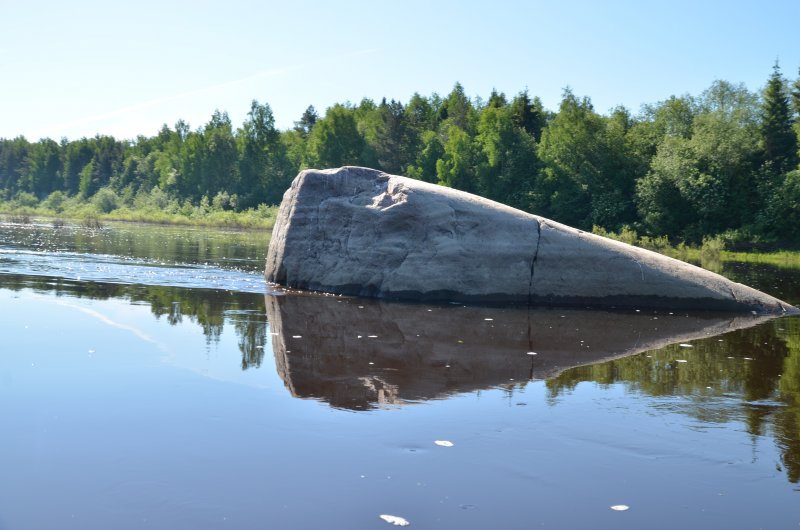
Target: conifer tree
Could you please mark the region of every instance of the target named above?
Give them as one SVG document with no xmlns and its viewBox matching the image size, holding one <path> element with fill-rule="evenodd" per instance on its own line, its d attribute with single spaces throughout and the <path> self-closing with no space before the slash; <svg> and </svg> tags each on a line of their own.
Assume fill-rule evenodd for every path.
<svg viewBox="0 0 800 530">
<path fill-rule="evenodd" d="M 773 72 L 764 90 L 762 106 L 762 125 L 761 129 L 764 163 L 770 165 L 772 170 L 783 173 L 793 168 L 797 163 L 797 138 L 792 129 L 792 113 L 790 109 L 789 98 L 784 80 L 777 61 L 773 68 Z"/>
<path fill-rule="evenodd" d="M 512 118 L 516 126 L 523 128 L 529 134 L 533 137 L 537 143 L 540 139 L 542 130 L 546 124 L 546 115 L 541 100 L 537 97 L 530 99 L 527 88 L 516 96 L 511 103 L 512 113 Z"/>
</svg>

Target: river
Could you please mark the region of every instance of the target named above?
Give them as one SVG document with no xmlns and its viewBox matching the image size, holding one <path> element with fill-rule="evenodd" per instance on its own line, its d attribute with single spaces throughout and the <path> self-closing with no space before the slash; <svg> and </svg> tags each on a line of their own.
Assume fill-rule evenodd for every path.
<svg viewBox="0 0 800 530">
<path fill-rule="evenodd" d="M 408 521 L 413 528 L 555 528 L 562 529 L 788 528 L 800 525 L 800 318 L 640 310 L 599 311 L 553 308 L 524 309 L 394 303 L 283 292 L 265 285 L 262 273 L 269 233 L 115 224 L 97 229 L 68 225 L 0 223 L 0 427 L 0 529 L 388 528 L 392 522 Z M 721 273 L 795 304 L 800 303 L 800 270 L 724 262 Z"/>
</svg>

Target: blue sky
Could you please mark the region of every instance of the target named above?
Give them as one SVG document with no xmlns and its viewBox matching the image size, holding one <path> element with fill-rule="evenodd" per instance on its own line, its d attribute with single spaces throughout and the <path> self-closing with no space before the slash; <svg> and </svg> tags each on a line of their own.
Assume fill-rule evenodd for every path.
<svg viewBox="0 0 800 530">
<path fill-rule="evenodd" d="M 761 90 L 777 58 L 786 77 L 796 80 L 800 63 L 800 2 L 795 0 L 727 1 L 504 1 L 302 1 L 139 1 L 1 2 L 0 11 L 0 137 L 72 139 L 101 133 L 123 138 L 155 134 L 163 122 L 172 125 L 181 117 L 195 129 L 206 123 L 215 109 L 228 111 L 235 126 L 240 126 L 253 99 L 271 104 L 279 128 L 289 128 L 310 103 L 321 112 L 333 103 L 385 97 L 407 101 L 414 92 L 447 94 L 458 80 L 470 96 L 487 97 L 493 87 L 511 96 L 526 88 L 555 111 L 565 86 L 580 96 L 589 96 L 601 114 L 620 104 L 637 113 L 642 103 L 654 103 L 675 94 L 699 94 L 717 78 L 744 84 L 751 90 Z"/>
</svg>

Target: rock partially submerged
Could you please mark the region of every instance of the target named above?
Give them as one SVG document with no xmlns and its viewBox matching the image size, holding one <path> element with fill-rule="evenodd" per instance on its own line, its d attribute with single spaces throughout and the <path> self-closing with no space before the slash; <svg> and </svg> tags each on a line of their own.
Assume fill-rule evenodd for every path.
<svg viewBox="0 0 800 530">
<path fill-rule="evenodd" d="M 762 314 L 797 313 L 797 309 L 778 299 L 695 266 L 656 253 L 578 230 L 465 192 L 361 167 L 345 167 L 337 169 L 302 171 L 283 197 L 268 251 L 265 274 L 268 281 L 293 288 L 390 299 L 548 305 L 685 308 L 758 312 Z"/>
</svg>

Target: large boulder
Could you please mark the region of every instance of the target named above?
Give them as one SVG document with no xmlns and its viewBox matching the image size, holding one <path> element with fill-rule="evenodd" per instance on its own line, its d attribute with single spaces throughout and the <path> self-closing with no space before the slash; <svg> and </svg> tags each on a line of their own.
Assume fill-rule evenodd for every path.
<svg viewBox="0 0 800 530">
<path fill-rule="evenodd" d="M 468 193 L 361 167 L 345 167 L 337 169 L 302 171 L 284 194 L 269 246 L 265 272 L 267 281 L 293 288 L 392 299 L 545 305 L 693 308 L 779 314 L 798 312 L 790 304 L 705 270 L 662 255 L 578 230 Z"/>
</svg>

